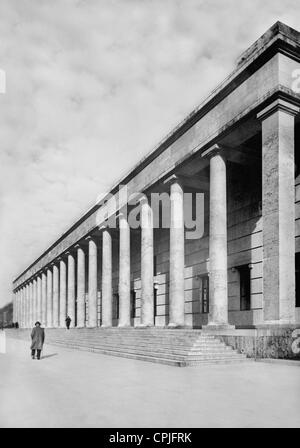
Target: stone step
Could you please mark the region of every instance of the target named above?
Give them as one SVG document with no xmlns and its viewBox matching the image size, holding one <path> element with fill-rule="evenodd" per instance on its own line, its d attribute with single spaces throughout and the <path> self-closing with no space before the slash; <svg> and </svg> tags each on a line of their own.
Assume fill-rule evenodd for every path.
<svg viewBox="0 0 300 448">
<path fill-rule="evenodd" d="M 67 335 L 52 335 L 46 335 L 48 340 L 54 339 L 71 340 L 76 340 L 99 341 L 108 341 L 112 343 L 121 343 L 123 342 L 134 343 L 138 341 L 142 342 L 146 344 L 152 343 L 152 342 L 156 344 L 161 343 L 173 343 L 171 344 L 177 343 L 178 345 L 183 344 L 187 344 L 187 343 L 191 345 L 196 344 L 202 345 L 207 344 L 219 343 L 224 344 L 224 343 L 215 338 L 207 340 L 201 338 L 197 338 L 193 340 L 187 339 L 182 339 L 178 340 L 177 338 L 166 337 L 160 340 L 157 340 L 153 338 L 143 339 L 145 338 L 113 338 L 107 336 L 103 337 L 98 336 L 76 335 L 71 336 Z"/>
<path fill-rule="evenodd" d="M 68 348 L 79 350 L 92 352 L 115 356 L 137 359 L 149 360 L 154 362 L 167 361 L 171 364 L 175 363 L 175 365 L 192 365 L 196 363 L 201 364 L 205 362 L 216 363 L 214 362 L 242 361 L 246 359 L 243 355 L 239 355 L 228 357 L 221 354 L 218 356 L 194 357 L 190 359 L 185 357 L 175 356 L 168 356 L 166 353 L 162 356 L 155 354 L 155 352 L 147 355 L 130 351 L 125 351 L 109 350 L 105 349 L 82 346 L 74 345 L 76 346 L 68 346 Z"/>
<path fill-rule="evenodd" d="M 79 335 L 74 336 L 64 335 L 52 335 L 46 334 L 46 338 L 49 340 L 55 338 L 67 340 L 86 340 L 93 341 L 91 340 L 104 341 L 108 341 L 112 343 L 121 343 L 123 342 L 134 343 L 138 341 L 149 344 L 150 343 L 162 344 L 167 342 L 168 343 L 187 344 L 187 343 L 191 345 L 196 344 L 202 345 L 201 344 L 215 343 L 218 339 L 210 339 L 208 340 L 200 338 L 190 339 L 184 339 L 172 338 L 167 336 L 164 338 L 158 340 L 154 338 L 145 338 L 131 337 L 123 338 L 111 337 L 107 336 L 103 337 L 96 335 L 97 336 Z"/>
<path fill-rule="evenodd" d="M 85 345 L 93 345 L 97 344 L 103 346 L 112 346 L 125 347 L 129 346 L 134 347 L 145 350 L 151 347 L 155 347 L 159 346 L 160 349 L 167 350 L 180 350 L 188 352 L 205 351 L 217 351 L 221 350 L 232 351 L 231 347 L 227 346 L 223 343 L 217 341 L 213 341 L 208 344 L 206 343 L 194 345 L 186 344 L 176 344 L 171 341 L 163 343 L 158 345 L 153 342 L 149 343 L 140 342 L 135 340 L 134 343 L 129 343 L 123 342 L 116 344 L 111 341 L 98 340 L 94 339 L 93 340 L 83 339 L 82 340 L 78 338 L 74 339 L 66 340 L 52 338 L 47 340 L 49 342 L 53 341 L 55 342 L 59 341 L 63 343 L 62 344 L 70 342 L 73 343 L 77 343 Z"/>
<path fill-rule="evenodd" d="M 160 351 L 160 350 L 152 348 L 153 349 L 146 350 L 142 353 L 149 356 L 162 357 L 166 358 L 170 358 L 178 360 L 185 360 L 186 358 L 192 360 L 206 359 L 225 358 L 231 357 L 233 358 L 240 357 L 240 356 L 244 357 L 244 355 L 238 355 L 233 351 L 231 353 L 220 351 L 215 353 L 207 352 L 201 352 L 190 354 L 184 353 Z M 105 351 L 120 353 L 126 352 L 127 353 L 137 354 L 141 354 L 140 350 L 129 347 L 121 349 L 119 349 L 116 347 L 110 347 L 110 348 L 97 345 L 93 345 L 73 344 L 70 343 L 66 345 L 60 342 L 56 342 L 55 344 L 73 348 L 84 348 L 101 351 Z"/>
<path fill-rule="evenodd" d="M 138 347 L 126 346 L 121 347 L 117 346 L 112 346 L 100 344 L 87 344 L 76 342 L 71 343 L 67 343 L 60 341 L 53 341 L 54 344 L 59 344 L 63 346 L 69 346 L 67 345 L 98 348 L 108 349 L 112 348 L 120 351 L 129 349 L 138 352 L 142 352 L 144 353 L 149 352 L 166 353 L 177 354 L 187 356 L 196 356 L 201 353 L 202 354 L 211 354 L 213 355 L 222 353 L 226 353 L 226 355 L 232 353 L 236 353 L 231 349 L 229 350 L 221 348 L 214 348 L 213 350 L 206 348 L 202 350 L 178 349 L 165 349 L 154 346 L 150 347 L 141 347 L 143 348 Z"/>
</svg>

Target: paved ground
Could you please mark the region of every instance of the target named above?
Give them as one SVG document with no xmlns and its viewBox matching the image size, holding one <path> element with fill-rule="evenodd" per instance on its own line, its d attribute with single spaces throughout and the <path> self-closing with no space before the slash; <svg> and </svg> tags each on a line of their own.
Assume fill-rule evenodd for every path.
<svg viewBox="0 0 300 448">
<path fill-rule="evenodd" d="M 46 345 L 43 359 L 39 361 L 30 359 L 29 344 L 19 340 L 7 339 L 7 354 L 0 354 L 0 427 L 182 427 L 300 427 L 300 367 L 250 362 L 243 364 L 206 366 L 189 368 L 178 368 L 84 352 L 63 349 Z"/>
</svg>

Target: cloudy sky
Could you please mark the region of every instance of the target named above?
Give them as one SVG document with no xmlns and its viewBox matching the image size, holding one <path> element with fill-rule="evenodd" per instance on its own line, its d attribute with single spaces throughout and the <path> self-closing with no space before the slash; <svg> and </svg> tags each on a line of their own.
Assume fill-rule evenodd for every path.
<svg viewBox="0 0 300 448">
<path fill-rule="evenodd" d="M 233 70 L 237 57 L 275 22 L 280 20 L 295 28 L 300 28 L 300 1 L 293 0 L 76 0 L 0 0 L 0 69 L 6 72 L 7 85 L 5 94 L 0 95 L 0 306 L 11 301 L 11 281 L 95 202 L 100 193 L 107 191 L 116 180 L 151 149 L 220 82 Z"/>
</svg>

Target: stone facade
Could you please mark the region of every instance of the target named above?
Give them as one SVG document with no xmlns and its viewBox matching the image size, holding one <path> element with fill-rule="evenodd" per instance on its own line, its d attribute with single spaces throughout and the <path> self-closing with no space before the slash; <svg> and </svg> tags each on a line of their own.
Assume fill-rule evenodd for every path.
<svg viewBox="0 0 300 448">
<path fill-rule="evenodd" d="M 202 328 L 206 331 L 223 332 L 226 337 L 237 337 L 238 328 L 253 328 L 260 326 L 277 329 L 287 325 L 291 329 L 300 324 L 300 306 L 296 299 L 295 265 L 300 248 L 300 183 L 299 176 L 300 114 L 300 95 L 293 89 L 294 73 L 300 69 L 300 34 L 281 23 L 277 23 L 242 55 L 233 73 L 194 111 L 98 203 L 14 281 L 14 319 L 23 327 L 32 326 L 37 318 L 47 327 L 64 327 L 66 315 L 70 316 L 74 327 L 146 326 Z M 188 212 L 197 219 L 197 193 L 204 208 L 201 224 L 203 228 L 197 238 L 189 237 L 186 222 Z M 167 194 L 167 227 L 153 225 L 161 219 L 161 208 L 154 209 L 151 199 L 153 193 Z M 140 226 L 133 229 L 128 216 L 133 213 L 139 218 Z M 185 197 L 187 193 L 192 197 L 191 210 L 185 210 Z M 141 195 L 134 203 L 127 203 L 128 197 Z M 120 186 L 126 187 L 127 196 L 124 200 Z"/>
</svg>

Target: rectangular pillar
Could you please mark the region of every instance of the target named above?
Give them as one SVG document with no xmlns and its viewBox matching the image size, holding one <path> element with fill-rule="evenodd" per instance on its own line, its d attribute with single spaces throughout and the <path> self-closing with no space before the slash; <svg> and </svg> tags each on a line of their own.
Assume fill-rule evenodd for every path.
<svg viewBox="0 0 300 448">
<path fill-rule="evenodd" d="M 264 317 L 265 323 L 293 323 L 295 319 L 295 182 L 294 178 L 295 168 L 294 162 L 295 132 L 295 115 L 299 112 L 299 108 L 289 102 L 279 99 L 260 112 L 258 116 L 262 123 L 263 202 L 263 273 Z"/>
</svg>

